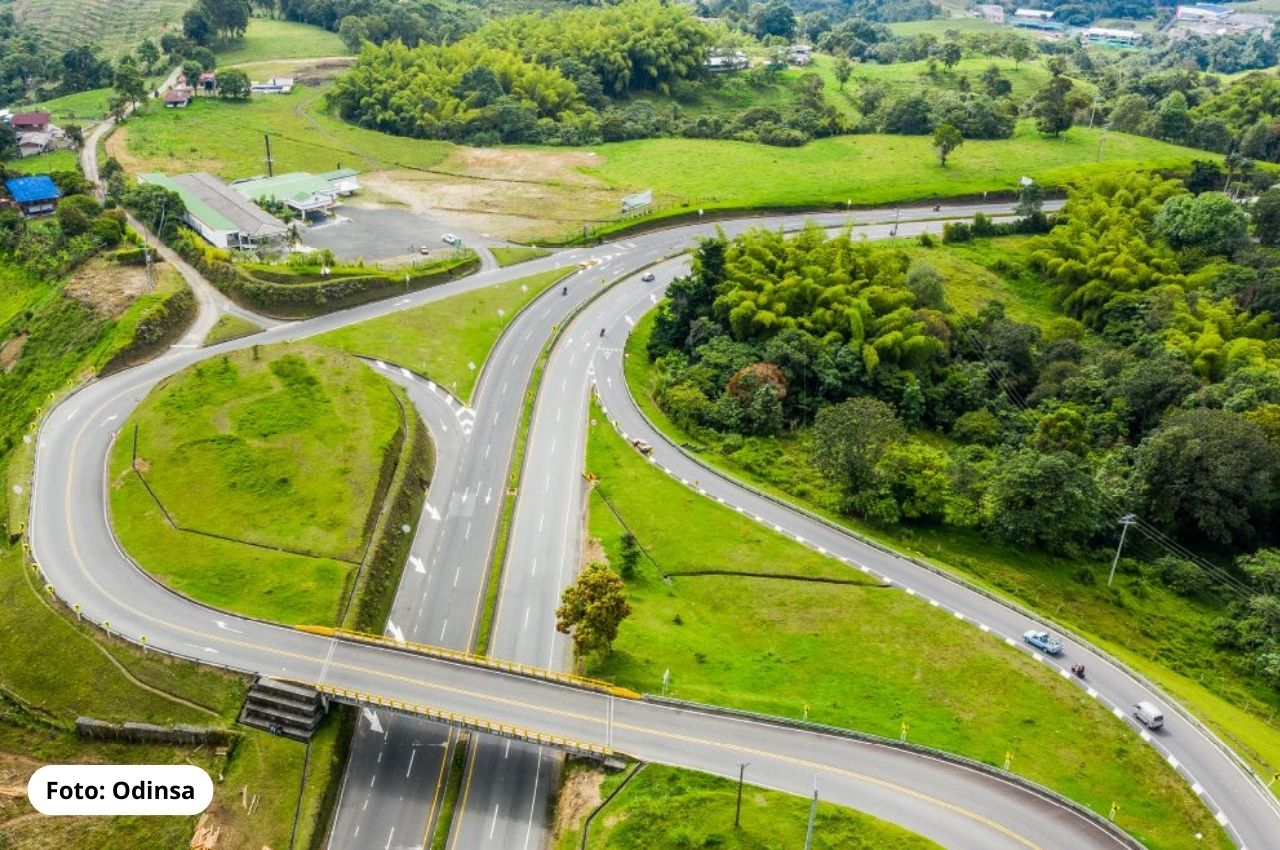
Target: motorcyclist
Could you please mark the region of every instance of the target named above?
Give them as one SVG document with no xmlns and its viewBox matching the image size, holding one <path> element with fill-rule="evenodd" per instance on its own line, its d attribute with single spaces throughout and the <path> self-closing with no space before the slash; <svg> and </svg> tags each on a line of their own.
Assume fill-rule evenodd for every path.
<svg viewBox="0 0 1280 850">
<path fill-rule="evenodd" d="M 606 331 L 605 328 L 601 328 L 600 333 L 600 337 L 604 337 L 606 335 Z"/>
</svg>

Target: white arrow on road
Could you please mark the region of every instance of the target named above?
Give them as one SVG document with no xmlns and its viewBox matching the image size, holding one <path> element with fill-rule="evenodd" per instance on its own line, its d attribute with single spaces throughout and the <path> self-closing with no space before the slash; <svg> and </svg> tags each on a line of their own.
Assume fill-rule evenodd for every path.
<svg viewBox="0 0 1280 850">
<path fill-rule="evenodd" d="M 485 502 L 486 505 L 490 503 L 491 500 L 492 490 L 491 486 L 486 493 Z"/>
<path fill-rule="evenodd" d="M 215 621 L 215 625 L 220 629 L 237 634 L 243 634 L 243 632 L 235 629 L 230 628 L 225 621 L 217 620 L 219 621 Z"/>
<path fill-rule="evenodd" d="M 428 514 L 432 520 L 439 521 L 440 519 L 440 514 L 437 509 L 428 503 L 425 507 Z"/>
<path fill-rule="evenodd" d="M 364 717 L 369 721 L 371 731 L 378 733 L 383 733 L 384 731 L 375 712 L 366 707 L 363 710 Z"/>
<path fill-rule="evenodd" d="M 387 626 L 387 630 L 395 641 L 400 644 L 404 644 L 405 640 L 403 631 L 391 621 L 388 621 Z"/>
<path fill-rule="evenodd" d="M 416 573 L 425 574 L 426 570 L 422 560 L 420 558 L 411 555 L 409 558 L 410 563 L 412 564 Z"/>
</svg>

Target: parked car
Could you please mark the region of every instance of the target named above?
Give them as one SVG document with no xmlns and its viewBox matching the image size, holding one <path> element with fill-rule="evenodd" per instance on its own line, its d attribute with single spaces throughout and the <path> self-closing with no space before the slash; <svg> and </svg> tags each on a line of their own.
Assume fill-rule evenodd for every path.
<svg viewBox="0 0 1280 850">
<path fill-rule="evenodd" d="M 647 283 L 652 282 L 657 278 L 653 272 L 647 272 L 641 276 L 641 280 Z"/>
<path fill-rule="evenodd" d="M 1048 632 L 1040 630 L 1032 630 L 1024 633 L 1023 638 L 1026 643 L 1036 648 L 1049 655 L 1056 655 L 1061 651 L 1062 647 L 1061 641 L 1051 636 Z"/>
<path fill-rule="evenodd" d="M 1162 711 L 1152 703 L 1145 701 L 1140 701 L 1133 706 L 1132 713 L 1135 718 L 1147 728 L 1153 730 L 1162 728 L 1164 721 Z"/>
<path fill-rule="evenodd" d="M 444 243 L 455 247 L 461 244 L 461 239 L 456 235 L 452 233 L 447 233 L 441 238 Z"/>
</svg>

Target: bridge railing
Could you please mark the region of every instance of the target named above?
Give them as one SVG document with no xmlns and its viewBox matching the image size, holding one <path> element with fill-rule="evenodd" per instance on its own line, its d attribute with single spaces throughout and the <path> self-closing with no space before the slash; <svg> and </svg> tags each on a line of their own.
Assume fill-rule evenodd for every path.
<svg viewBox="0 0 1280 850">
<path fill-rule="evenodd" d="M 319 683 L 290 680 L 315 690 L 338 702 L 364 707 L 376 707 L 424 718 L 470 731 L 494 735 L 562 750 L 573 755 L 603 760 L 619 756 L 611 747 L 549 734 L 513 725 L 439 709 L 420 704 L 397 700 L 375 694 Z"/>
<path fill-rule="evenodd" d="M 497 659 L 464 651 L 401 640 L 342 628 L 311 626 L 298 626 L 299 630 L 314 634 L 384 647 L 453 662 L 491 669 L 520 676 L 568 685 L 576 688 L 594 691 L 614 697 L 637 700 L 642 699 L 639 693 L 599 680 L 531 665 Z"/>
</svg>

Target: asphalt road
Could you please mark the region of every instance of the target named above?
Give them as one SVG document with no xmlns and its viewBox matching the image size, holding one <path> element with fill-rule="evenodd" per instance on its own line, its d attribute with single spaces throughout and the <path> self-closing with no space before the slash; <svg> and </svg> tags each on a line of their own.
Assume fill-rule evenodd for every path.
<svg viewBox="0 0 1280 850">
<path fill-rule="evenodd" d="M 142 574 L 116 547 L 105 515 L 104 470 L 112 432 L 156 381 L 191 362 L 250 343 L 239 342 L 200 351 L 177 349 L 160 359 L 88 386 L 51 410 L 40 432 L 31 524 L 33 551 L 48 581 L 69 604 L 118 633 L 176 653 L 238 669 L 320 682 L 590 741 L 611 741 L 617 749 L 651 760 L 728 773 L 748 754 L 758 783 L 806 794 L 816 775 L 824 798 L 862 808 L 957 847 L 1104 847 L 1115 842 L 1077 817 L 1019 788 L 918 756 L 795 730 L 616 700 L 610 725 L 607 697 L 367 646 L 355 646 L 214 611 L 170 593 Z M 881 553 L 803 515 L 762 499 L 704 469 L 653 438 L 658 462 L 718 498 L 817 547 L 893 578 L 920 594 L 1002 635 L 1019 633 L 1028 621 L 964 587 Z M 1209 801 L 1247 845 L 1266 847 L 1280 831 L 1276 808 L 1211 741 L 1173 717 L 1160 742 L 1198 781 Z M 252 339 L 256 343 L 308 335 L 562 263 L 565 258 L 605 257 L 634 269 L 710 230 L 705 226 L 662 232 L 590 251 L 579 251 L 500 272 L 486 272 L 440 288 L 269 331 Z M 648 290 L 629 280 L 604 296 L 567 333 L 562 350 L 580 346 L 587 353 L 594 325 L 617 328 L 608 339 L 619 340 L 622 326 L 652 299 Z M 1124 705 L 1143 693 L 1140 685 L 1081 647 L 1069 646 L 1068 659 L 1086 661 L 1099 696 Z M 600 392 L 611 413 L 629 433 L 644 433 L 642 421 L 627 422 L 625 390 L 607 374 Z M 581 458 L 581 442 L 548 453 L 561 480 Z M 505 640 L 511 610 L 522 602 L 505 581 L 498 641 Z M 545 444 L 530 437 L 530 460 L 519 504 L 534 503 L 537 496 L 524 490 Z M 545 520 L 581 517 L 581 490 L 574 504 L 545 512 Z M 515 401 L 487 410 L 483 394 L 477 404 L 480 417 L 509 418 Z M 554 599 L 559 589 L 546 580 L 529 583 L 539 597 Z M 572 388 L 566 381 L 559 392 L 578 395 L 585 405 L 585 384 Z M 612 360 L 595 351 L 598 376 Z M 519 348 L 533 350 L 538 341 L 531 335 Z M 461 572 L 483 572 L 486 559 Z M 748 225 L 723 224 L 729 234 Z M 838 224 L 845 216 L 829 216 L 824 223 Z M 492 813 L 495 834 L 502 809 Z"/>
</svg>

